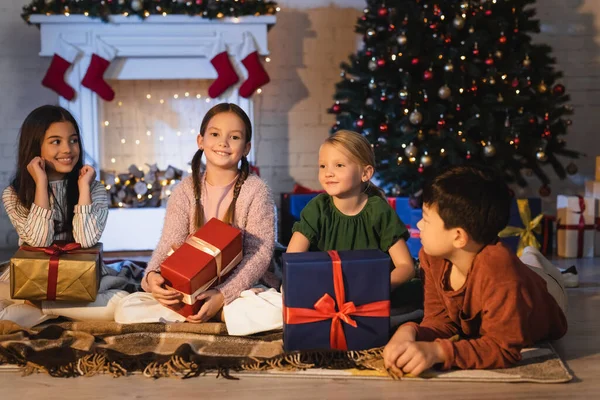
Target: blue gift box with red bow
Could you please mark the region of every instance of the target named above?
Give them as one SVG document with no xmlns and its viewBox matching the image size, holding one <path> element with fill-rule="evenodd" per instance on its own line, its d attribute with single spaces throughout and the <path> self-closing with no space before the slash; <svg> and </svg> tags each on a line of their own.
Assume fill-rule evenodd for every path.
<svg viewBox="0 0 600 400">
<path fill-rule="evenodd" d="M 390 313 L 390 282 L 391 260 L 386 254 L 378 250 L 356 250 L 356 251 L 289 253 L 283 254 L 284 349 L 288 351 L 333 349 L 338 350 L 362 350 L 384 346 L 389 339 L 390 327 L 389 317 Z"/>
</svg>

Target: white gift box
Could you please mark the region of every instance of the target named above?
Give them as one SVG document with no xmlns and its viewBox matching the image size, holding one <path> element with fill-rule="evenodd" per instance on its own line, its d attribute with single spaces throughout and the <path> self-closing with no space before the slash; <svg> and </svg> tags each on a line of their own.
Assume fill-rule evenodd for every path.
<svg viewBox="0 0 600 400">
<path fill-rule="evenodd" d="M 586 181 L 585 184 L 585 196 L 588 197 L 592 197 L 596 199 L 600 199 L 600 181 Z"/>
<path fill-rule="evenodd" d="M 584 197 L 557 195 L 557 252 L 559 257 L 571 258 L 588 257 L 594 257 L 595 225 L 595 200 L 591 197 Z"/>
</svg>

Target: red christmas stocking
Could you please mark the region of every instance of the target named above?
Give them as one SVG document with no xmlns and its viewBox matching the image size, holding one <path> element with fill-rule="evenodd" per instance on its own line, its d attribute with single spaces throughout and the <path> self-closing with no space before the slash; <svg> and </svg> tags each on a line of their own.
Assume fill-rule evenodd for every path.
<svg viewBox="0 0 600 400">
<path fill-rule="evenodd" d="M 42 85 L 52 90 L 69 101 L 73 99 L 75 95 L 75 91 L 65 80 L 65 73 L 75 60 L 80 51 L 75 47 L 69 44 L 62 39 L 59 39 L 50 65 L 42 81 Z"/>
<path fill-rule="evenodd" d="M 251 34 L 246 33 L 242 52 L 242 63 L 248 71 L 248 77 L 239 89 L 239 93 L 242 97 L 247 98 L 251 96 L 256 90 L 270 81 L 270 78 L 264 68 L 260 60 L 258 52 L 254 43 L 254 40 Z"/>
<path fill-rule="evenodd" d="M 104 79 L 103 76 L 116 54 L 116 49 L 109 45 L 99 39 L 96 39 L 97 47 L 96 53 L 92 54 L 92 58 L 90 64 L 82 81 L 82 85 L 93 91 L 106 101 L 112 101 L 116 94 Z"/>
<path fill-rule="evenodd" d="M 226 47 L 222 38 L 222 36 L 220 36 L 213 51 L 213 55 L 211 62 L 218 74 L 217 78 L 211 85 L 208 90 L 208 93 L 211 98 L 217 98 L 231 86 L 238 82 L 239 78 L 229 58 Z"/>
</svg>

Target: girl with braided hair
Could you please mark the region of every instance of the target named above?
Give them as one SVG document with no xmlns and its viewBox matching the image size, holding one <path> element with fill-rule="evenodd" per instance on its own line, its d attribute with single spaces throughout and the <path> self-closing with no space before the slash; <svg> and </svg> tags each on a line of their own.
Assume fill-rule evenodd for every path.
<svg viewBox="0 0 600 400">
<path fill-rule="evenodd" d="M 142 286 L 146 293 L 135 293 L 123 299 L 115 311 L 115 321 L 122 323 L 169 321 L 181 321 L 185 318 L 165 306 L 178 304 L 181 300 L 180 293 L 164 288 L 164 279 L 160 273 L 160 265 L 166 258 L 170 249 L 178 247 L 205 222 L 213 218 L 217 218 L 240 229 L 243 234 L 243 259 L 228 279 L 216 287 L 201 294 L 197 299 L 205 301 L 199 312 L 187 318 L 187 321 L 197 323 L 207 321 L 217 314 L 221 308 L 236 299 L 241 292 L 251 288 L 268 269 L 275 245 L 275 226 L 274 203 L 268 186 L 257 176 L 250 173 L 247 157 L 251 147 L 252 128 L 250 120 L 244 111 L 235 104 L 221 103 L 211 108 L 203 119 L 197 141 L 199 148 L 192 160 L 192 174 L 184 179 L 173 191 L 168 203 L 162 235 L 147 267 Z M 205 171 L 200 170 L 202 154 L 207 158 Z"/>
</svg>

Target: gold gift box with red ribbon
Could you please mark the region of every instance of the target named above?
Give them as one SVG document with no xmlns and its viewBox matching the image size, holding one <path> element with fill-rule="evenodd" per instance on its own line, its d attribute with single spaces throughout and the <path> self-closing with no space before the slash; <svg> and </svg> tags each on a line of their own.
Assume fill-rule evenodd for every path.
<svg viewBox="0 0 600 400">
<path fill-rule="evenodd" d="M 42 300 L 93 302 L 96 298 L 100 280 L 102 257 L 102 243 L 91 248 L 83 249 L 76 243 L 55 242 L 51 247 L 41 247 L 21 246 L 10 260 L 10 286 L 12 298 L 37 301 Z"/>
<path fill-rule="evenodd" d="M 161 273 L 168 288 L 176 290 L 182 294 L 182 301 L 179 305 L 170 307 L 185 317 L 195 314 L 199 311 L 202 302 L 196 301 L 196 297 L 213 286 L 222 282 L 231 271 L 239 264 L 243 257 L 242 246 L 242 235 L 241 231 L 217 219 L 213 218 L 186 240 L 181 246 L 165 259 L 161 265 Z"/>
</svg>

